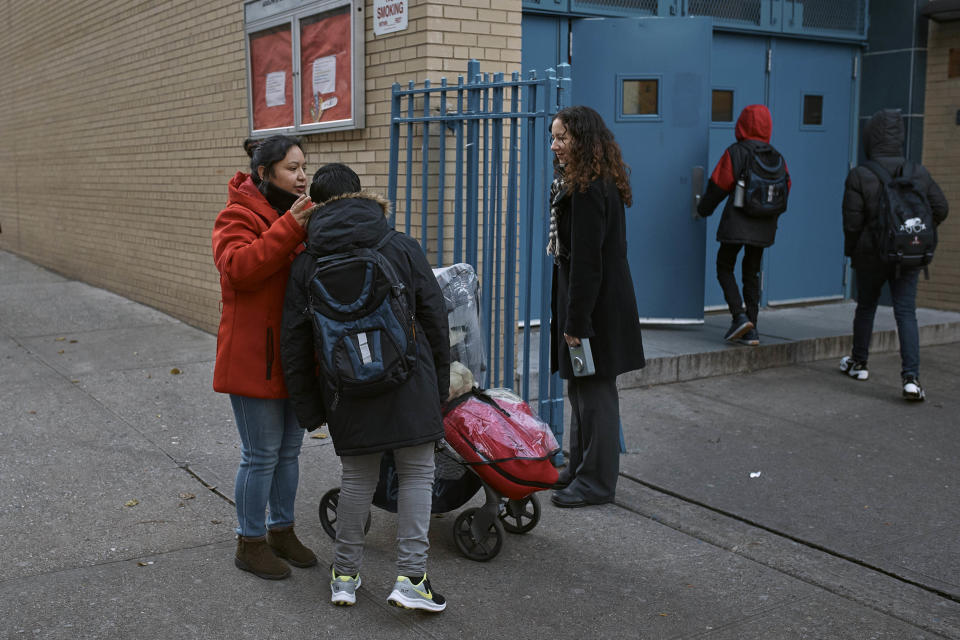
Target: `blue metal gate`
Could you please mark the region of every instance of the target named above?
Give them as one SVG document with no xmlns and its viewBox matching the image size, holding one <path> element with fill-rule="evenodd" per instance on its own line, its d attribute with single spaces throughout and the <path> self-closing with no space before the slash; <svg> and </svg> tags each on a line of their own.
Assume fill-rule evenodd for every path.
<svg viewBox="0 0 960 640">
<path fill-rule="evenodd" d="M 481 283 L 481 329 L 484 333 L 488 370 L 483 387 L 512 387 L 526 400 L 531 400 L 531 380 L 537 380 L 536 398 L 540 417 L 550 423 L 561 442 L 563 426 L 562 383 L 557 375 L 549 375 L 549 331 L 546 323 L 535 337 L 530 318 L 550 318 L 549 296 L 539 297 L 539 308 L 534 308 L 532 291 L 550 291 L 551 266 L 544 250 L 548 218 L 538 213 L 546 210 L 552 167 L 549 145 L 549 125 L 553 114 L 569 103 L 570 83 L 568 65 L 523 79 L 515 71 L 508 80 L 501 74 L 480 73 L 478 61 L 469 62 L 466 80 L 462 75 L 452 87 L 444 77 L 436 87 L 428 80 L 418 87 L 412 80 L 406 88 L 394 83 L 392 90 L 388 197 L 393 206 L 392 224 L 419 240 L 429 260 L 437 267 L 466 262 L 476 270 Z"/>
</svg>

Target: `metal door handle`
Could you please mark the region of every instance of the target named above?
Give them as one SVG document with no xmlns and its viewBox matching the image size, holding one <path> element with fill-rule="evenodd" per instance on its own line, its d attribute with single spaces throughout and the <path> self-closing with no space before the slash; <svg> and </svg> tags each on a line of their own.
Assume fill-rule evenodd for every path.
<svg viewBox="0 0 960 640">
<path fill-rule="evenodd" d="M 703 166 L 693 166 L 691 172 L 691 181 L 692 209 L 691 214 L 693 219 L 699 219 L 698 208 L 703 187 L 705 170 Z"/>
</svg>

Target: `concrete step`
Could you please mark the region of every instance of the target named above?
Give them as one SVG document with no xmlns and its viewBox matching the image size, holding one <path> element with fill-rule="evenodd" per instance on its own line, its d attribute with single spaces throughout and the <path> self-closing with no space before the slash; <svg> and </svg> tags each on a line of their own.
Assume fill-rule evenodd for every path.
<svg viewBox="0 0 960 640">
<path fill-rule="evenodd" d="M 852 322 L 856 304 L 853 300 L 835 303 L 761 310 L 758 329 L 762 344 L 754 347 L 727 343 L 722 338 L 729 325 L 729 316 L 725 314 L 709 314 L 701 325 L 671 326 L 659 325 L 643 327 L 643 338 L 647 364 L 644 369 L 623 374 L 618 379 L 618 387 L 625 389 L 678 382 L 826 359 L 839 358 L 850 353 L 852 342 Z M 921 347 L 960 341 L 960 313 L 922 308 L 917 310 Z M 899 346 L 892 308 L 881 306 L 877 310 L 871 342 L 871 354 L 897 351 Z M 539 340 L 538 332 L 532 332 L 531 340 L 532 350 L 530 384 L 531 399 L 538 397 L 539 365 L 536 350 Z M 516 390 L 522 387 L 522 355 L 518 349 Z"/>
</svg>

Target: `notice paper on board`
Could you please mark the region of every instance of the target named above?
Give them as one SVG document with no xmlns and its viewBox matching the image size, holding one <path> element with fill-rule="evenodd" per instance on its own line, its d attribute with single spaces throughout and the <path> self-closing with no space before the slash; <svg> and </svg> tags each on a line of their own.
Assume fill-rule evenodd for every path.
<svg viewBox="0 0 960 640">
<path fill-rule="evenodd" d="M 265 101 L 267 107 L 281 106 L 285 104 L 285 80 L 286 72 L 282 71 L 267 73 L 265 87 Z"/>
<path fill-rule="evenodd" d="M 336 56 L 332 55 L 314 59 L 312 67 L 312 92 L 314 95 L 319 94 L 323 95 L 335 92 L 336 86 Z"/>
</svg>

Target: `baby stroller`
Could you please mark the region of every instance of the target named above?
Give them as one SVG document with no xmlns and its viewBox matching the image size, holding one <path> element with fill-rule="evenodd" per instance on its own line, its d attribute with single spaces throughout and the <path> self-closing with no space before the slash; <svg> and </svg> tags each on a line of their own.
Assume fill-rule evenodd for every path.
<svg viewBox="0 0 960 640">
<path fill-rule="evenodd" d="M 479 390 L 473 381 L 484 378 L 485 370 L 478 316 L 479 286 L 472 266 L 460 264 L 434 271 L 446 299 L 451 336 L 451 389 L 462 392 L 444 407 L 445 438 L 438 443 L 435 454 L 435 481 L 433 489 L 432 513 L 445 513 L 458 509 L 472 499 L 482 487 L 486 499 L 483 505 L 463 510 L 454 521 L 453 534 L 456 546 L 465 557 L 477 561 L 489 561 L 500 552 L 506 532 L 522 534 L 532 530 L 539 521 L 541 508 L 535 493 L 553 486 L 557 480 L 557 471 L 551 462 L 560 449 L 549 426 L 535 417 L 527 404 L 509 390 Z M 388 452 L 382 457 L 379 482 L 373 499 L 373 505 L 396 514 L 398 479 L 392 454 Z M 339 488 L 333 488 L 322 496 L 319 507 L 321 525 L 330 537 L 334 538 Z M 370 516 L 364 530 L 369 531 Z"/>
</svg>

